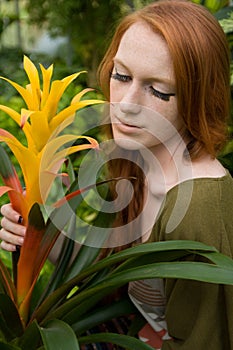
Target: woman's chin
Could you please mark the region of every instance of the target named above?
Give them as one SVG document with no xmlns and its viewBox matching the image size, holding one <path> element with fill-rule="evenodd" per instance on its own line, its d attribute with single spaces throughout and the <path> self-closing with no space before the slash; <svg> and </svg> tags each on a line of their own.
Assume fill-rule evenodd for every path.
<svg viewBox="0 0 233 350">
<path fill-rule="evenodd" d="M 129 138 L 123 137 L 125 138 L 115 137 L 114 138 L 114 142 L 120 147 L 127 150 L 130 150 L 134 151 L 139 150 L 145 147 L 144 145 Z"/>
</svg>

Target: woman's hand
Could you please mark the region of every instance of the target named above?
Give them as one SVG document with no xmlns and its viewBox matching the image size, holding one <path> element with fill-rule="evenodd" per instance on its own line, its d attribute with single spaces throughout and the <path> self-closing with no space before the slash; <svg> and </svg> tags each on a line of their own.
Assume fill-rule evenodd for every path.
<svg viewBox="0 0 233 350">
<path fill-rule="evenodd" d="M 3 217 L 1 221 L 0 240 L 2 240 L 0 247 L 5 250 L 11 252 L 16 251 L 17 246 L 22 246 L 23 244 L 26 231 L 26 227 L 23 226 L 22 217 L 13 209 L 11 204 L 6 204 L 1 207 L 1 213 Z M 65 237 L 64 235 L 60 235 L 57 240 L 52 249 L 49 256 L 49 260 L 53 263 L 55 263 L 60 253 L 61 248 Z M 79 243 L 75 243 L 74 251 L 72 256 L 75 257 L 80 247 Z"/>
<path fill-rule="evenodd" d="M 1 213 L 3 217 L 1 221 L 1 225 L 2 227 L 0 231 L 0 238 L 2 241 L 0 245 L 1 248 L 8 251 L 13 252 L 11 251 L 16 251 L 16 246 L 22 246 L 24 239 L 26 229 L 27 228 L 22 225 L 22 217 L 13 209 L 11 204 L 6 204 L 1 207 Z"/>
</svg>

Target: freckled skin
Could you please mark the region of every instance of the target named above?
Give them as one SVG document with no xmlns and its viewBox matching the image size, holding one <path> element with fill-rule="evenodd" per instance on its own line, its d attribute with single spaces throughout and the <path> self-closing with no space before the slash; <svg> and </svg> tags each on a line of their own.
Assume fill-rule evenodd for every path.
<svg viewBox="0 0 233 350">
<path fill-rule="evenodd" d="M 153 94 L 153 88 L 163 94 L 175 94 L 175 83 L 172 60 L 166 43 L 159 34 L 154 33 L 145 23 L 136 23 L 129 28 L 124 35 L 120 43 L 118 50 L 114 59 L 114 65 L 110 87 L 110 100 L 113 106 L 111 109 L 111 117 L 114 139 L 124 139 L 124 146 L 131 148 L 126 144 L 126 140 L 136 142 L 152 150 L 162 142 L 157 137 L 157 129 L 168 129 L 168 123 L 158 122 L 158 114 L 153 119 L 153 111 L 159 113 L 169 122 L 174 126 L 166 135 L 167 138 L 171 138 L 176 130 L 181 130 L 183 125 L 179 117 L 178 117 L 176 96 L 172 96 L 166 101 L 159 97 Z M 127 129 L 127 125 L 139 126 L 140 128 Z M 123 75 L 124 79 L 120 79 Z M 151 131 L 148 134 L 147 130 Z"/>
</svg>

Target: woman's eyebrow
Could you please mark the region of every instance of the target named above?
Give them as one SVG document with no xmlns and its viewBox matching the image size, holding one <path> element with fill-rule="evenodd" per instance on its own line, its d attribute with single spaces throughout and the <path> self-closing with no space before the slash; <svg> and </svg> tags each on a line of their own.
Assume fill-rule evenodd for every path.
<svg viewBox="0 0 233 350">
<path fill-rule="evenodd" d="M 175 84 L 171 79 L 163 77 L 155 76 L 151 75 L 148 79 L 144 79 L 152 83 L 153 82 L 162 83 L 168 86 L 168 88 L 175 89 Z M 113 62 L 115 64 L 119 64 L 122 68 L 126 70 L 130 73 L 130 70 L 118 57 L 114 57 Z"/>
<path fill-rule="evenodd" d="M 120 59 L 116 58 L 114 58 L 113 61 L 114 64 L 120 64 L 118 65 L 123 66 L 121 67 L 129 71 L 129 69 Z"/>
<path fill-rule="evenodd" d="M 171 79 L 162 77 L 151 77 L 149 80 L 149 81 L 154 82 L 161 83 L 165 85 L 170 89 L 171 87 L 171 89 L 175 89 L 175 84 Z"/>
</svg>

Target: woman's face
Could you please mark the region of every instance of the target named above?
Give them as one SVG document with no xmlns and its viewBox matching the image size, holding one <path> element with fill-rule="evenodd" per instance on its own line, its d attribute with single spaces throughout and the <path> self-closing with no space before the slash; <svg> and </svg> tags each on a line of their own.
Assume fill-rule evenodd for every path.
<svg viewBox="0 0 233 350">
<path fill-rule="evenodd" d="M 117 52 L 114 58 L 114 65 L 110 82 L 110 111 L 113 134 L 116 143 L 125 148 L 134 149 L 139 149 L 145 147 L 153 151 L 159 145 L 173 138 L 174 134 L 181 130 L 183 125 L 178 115 L 177 108 L 176 90 L 172 60 L 166 43 L 161 36 L 155 33 L 144 23 L 138 22 L 130 27 L 125 33 L 121 41 Z"/>
</svg>

